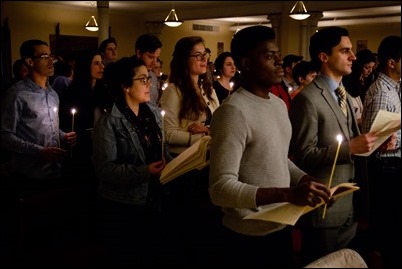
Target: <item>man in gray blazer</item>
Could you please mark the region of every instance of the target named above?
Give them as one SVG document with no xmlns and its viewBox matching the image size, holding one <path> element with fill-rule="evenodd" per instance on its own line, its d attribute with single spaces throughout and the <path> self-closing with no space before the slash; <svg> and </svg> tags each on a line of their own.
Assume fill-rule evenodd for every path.
<svg viewBox="0 0 402 269">
<path fill-rule="evenodd" d="M 346 29 L 339 27 L 329 27 L 316 33 L 311 37 L 309 50 L 312 61 L 320 71 L 315 80 L 294 98 L 289 112 L 293 130 L 291 143 L 290 154 L 299 167 L 311 175 L 328 185 L 338 146 L 337 135 L 341 135 L 343 139 L 339 147 L 339 152 L 332 180 L 331 187 L 344 182 L 350 182 L 363 175 L 356 176 L 355 172 L 360 172 L 355 154 L 368 152 L 372 148 L 377 138 L 373 133 L 360 134 L 353 109 L 352 100 L 347 96 L 346 104 L 347 110 L 345 115 L 340 106 L 336 89 L 341 86 L 342 76 L 351 73 L 352 62 L 357 59 L 352 51 L 352 45 Z M 302 217 L 299 222 L 302 234 L 302 244 L 301 255 L 305 264 L 329 253 L 345 247 L 349 244 L 356 234 L 357 223 L 353 206 L 353 194 L 338 199 L 332 206 L 328 207 L 323 219 L 323 206 Z"/>
</svg>

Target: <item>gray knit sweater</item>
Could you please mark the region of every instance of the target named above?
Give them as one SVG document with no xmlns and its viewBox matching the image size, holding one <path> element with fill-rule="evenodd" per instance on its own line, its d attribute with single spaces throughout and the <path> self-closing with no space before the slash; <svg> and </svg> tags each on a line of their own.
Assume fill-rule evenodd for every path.
<svg viewBox="0 0 402 269">
<path fill-rule="evenodd" d="M 285 103 L 275 95 L 271 94 L 269 99 L 260 98 L 241 87 L 226 99 L 214 113 L 211 124 L 211 134 L 212 140 L 210 162 L 210 185 L 209 190 L 211 199 L 214 204 L 222 207 L 224 215 L 223 224 L 230 229 L 241 234 L 254 235 L 265 235 L 285 227 L 285 226 L 277 223 L 252 220 L 242 220 L 245 216 L 260 209 L 256 207 L 256 192 L 259 187 L 288 187 L 296 184 L 305 173 L 293 164 L 288 158 L 288 149 L 291 137 L 291 125 Z"/>
</svg>

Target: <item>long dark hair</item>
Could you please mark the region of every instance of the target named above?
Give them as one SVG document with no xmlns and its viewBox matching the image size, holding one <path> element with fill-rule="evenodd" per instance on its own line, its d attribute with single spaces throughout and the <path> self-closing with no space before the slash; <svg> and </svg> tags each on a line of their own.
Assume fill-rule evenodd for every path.
<svg viewBox="0 0 402 269">
<path fill-rule="evenodd" d="M 215 59 L 214 65 L 216 70 L 216 75 L 217 75 L 221 76 L 223 71 L 224 63 L 227 57 L 232 57 L 232 53 L 227 51 L 222 53 Z"/>
<path fill-rule="evenodd" d="M 352 71 L 350 74 L 343 77 L 342 82 L 348 92 L 354 97 L 360 96 L 363 102 L 365 94 L 373 80 L 374 72 L 367 78 L 363 78 L 363 83 L 360 79 L 363 69 L 365 65 L 371 62 L 376 62 L 374 54 L 368 49 L 364 49 L 356 52 L 356 59 L 352 65 Z"/>
<path fill-rule="evenodd" d="M 179 118 L 182 119 L 187 117 L 192 119 L 197 120 L 203 112 L 207 112 L 208 108 L 204 102 L 199 97 L 191 79 L 188 68 L 188 58 L 194 46 L 200 43 L 204 44 L 204 40 L 198 36 L 189 36 L 181 39 L 177 42 L 173 54 L 173 58 L 170 64 L 170 70 L 169 82 L 174 83 L 178 88 L 182 95 L 183 99 L 182 106 L 179 113 Z M 211 96 L 213 92 L 211 76 L 208 73 L 208 67 L 207 72 L 199 76 L 198 84 L 202 87 L 208 99 L 212 102 L 214 101 Z"/>
</svg>

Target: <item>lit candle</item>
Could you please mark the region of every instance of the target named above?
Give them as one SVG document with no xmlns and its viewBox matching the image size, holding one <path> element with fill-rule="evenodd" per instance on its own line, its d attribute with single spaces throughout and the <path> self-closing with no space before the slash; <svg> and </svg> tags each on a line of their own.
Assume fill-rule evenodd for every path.
<svg viewBox="0 0 402 269">
<path fill-rule="evenodd" d="M 335 157 L 332 168 L 329 180 L 328 187 L 329 188 L 331 188 L 332 180 L 336 164 L 340 148 L 341 144 L 341 143 L 343 139 L 341 135 L 337 135 L 338 144 L 336 152 Z M 322 219 L 326 218 L 325 217 L 327 206 L 327 204 L 325 204 L 324 210 L 323 212 Z"/>
<path fill-rule="evenodd" d="M 71 109 L 72 117 L 72 133 L 74 130 L 74 116 L 76 112 L 76 109 L 74 108 Z M 73 156 L 73 148 L 71 148 L 70 155 L 72 159 Z"/>
<path fill-rule="evenodd" d="M 60 141 L 59 128 L 59 119 L 57 109 L 58 111 L 57 107 L 54 107 L 53 110 L 55 114 L 55 119 L 56 123 L 55 124 L 56 128 L 55 129 L 57 133 L 56 132 L 57 138 L 58 146 L 61 147 Z"/>
<path fill-rule="evenodd" d="M 74 116 L 76 112 L 76 109 L 74 108 L 71 109 L 72 117 L 72 131 L 74 131 Z"/>
<path fill-rule="evenodd" d="M 165 144 L 165 136 L 164 125 L 164 121 L 165 111 L 163 110 L 161 110 L 162 122 L 161 124 L 162 128 L 161 126 L 162 140 L 162 158 L 164 158 L 165 148 L 164 150 Z"/>
<path fill-rule="evenodd" d="M 168 84 L 166 81 L 162 86 L 162 90 L 165 90 L 167 88 Z"/>
<path fill-rule="evenodd" d="M 233 90 L 234 82 L 230 82 L 229 85 L 230 83 L 230 87 L 228 95 L 230 95 L 231 91 Z"/>
</svg>

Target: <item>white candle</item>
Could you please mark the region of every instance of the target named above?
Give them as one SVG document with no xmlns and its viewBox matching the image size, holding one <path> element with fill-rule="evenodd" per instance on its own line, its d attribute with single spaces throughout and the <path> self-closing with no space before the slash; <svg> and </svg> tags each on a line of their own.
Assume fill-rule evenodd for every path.
<svg viewBox="0 0 402 269">
<path fill-rule="evenodd" d="M 332 180 L 336 164 L 340 148 L 341 144 L 341 143 L 343 139 L 341 135 L 337 135 L 338 144 L 336 152 L 335 157 L 332 168 L 329 180 L 328 187 L 329 188 L 331 188 Z M 326 218 L 325 217 L 327 206 L 327 204 L 325 204 L 324 210 L 323 212 L 322 219 Z"/>
<path fill-rule="evenodd" d="M 162 86 L 162 90 L 165 90 L 167 88 L 168 84 L 166 81 Z"/>
<path fill-rule="evenodd" d="M 232 90 L 233 90 L 234 82 L 230 82 L 229 85 L 230 83 L 230 87 L 228 95 L 230 95 Z"/>
<path fill-rule="evenodd" d="M 165 111 L 163 110 L 161 110 L 162 122 L 161 124 L 162 128 L 161 126 L 162 140 L 162 158 L 164 158 L 165 148 L 164 150 L 165 146 L 165 136 L 164 125 L 164 121 Z"/>
<path fill-rule="evenodd" d="M 55 114 L 55 122 L 56 120 L 55 126 L 57 127 L 55 127 L 57 138 L 58 146 L 61 147 L 60 141 L 59 128 L 59 119 L 58 114 L 57 110 L 58 111 L 57 107 L 54 107 L 53 110 Z"/>
<path fill-rule="evenodd" d="M 74 131 L 74 116 L 76 112 L 76 109 L 74 108 L 71 109 L 72 117 L 72 131 Z"/>
</svg>

